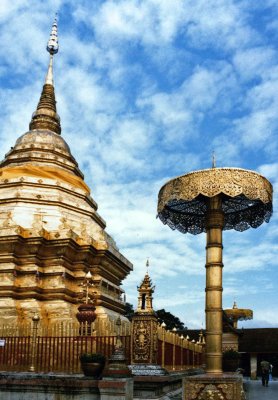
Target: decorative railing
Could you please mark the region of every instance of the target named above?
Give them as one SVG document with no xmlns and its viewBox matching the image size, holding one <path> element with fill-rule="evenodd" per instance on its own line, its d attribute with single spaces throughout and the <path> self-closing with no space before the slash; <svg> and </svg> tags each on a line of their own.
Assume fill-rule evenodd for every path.
<svg viewBox="0 0 278 400">
<path fill-rule="evenodd" d="M 166 330 L 161 324 L 158 328 L 158 364 L 159 364 L 169 370 L 173 370 L 193 368 L 202 365 L 203 361 L 204 348 L 204 344 L 199 343 L 195 343 L 195 342 L 183 337 L 183 335 L 179 336 L 177 332 Z"/>
<path fill-rule="evenodd" d="M 51 336 L 47 337 L 41 336 L 37 336 L 35 346 L 31 336 L 25 337 L 2 337 L 0 344 L 0 369 L 7 371 L 33 371 L 46 373 L 50 372 L 81 373 L 79 359 L 79 355 L 83 353 L 101 353 L 105 355 L 107 359 L 111 356 L 116 343 L 116 336 Z M 121 339 L 126 352 L 127 362 L 130 358 L 129 350 L 130 348 L 130 336 L 122 336 Z M 35 352 L 32 351 L 35 347 Z"/>
<path fill-rule="evenodd" d="M 103 353 L 108 360 L 114 351 L 117 335 L 115 322 L 106 320 L 97 320 L 90 326 L 85 324 L 81 326 L 75 323 L 61 323 L 48 326 L 44 326 L 37 320 L 33 320 L 33 324 L 14 326 L 0 326 L 0 371 L 33 371 L 46 373 L 51 372 L 80 373 L 79 355 L 84 352 Z M 176 334 L 158 326 L 157 349 L 157 363 L 169 370 L 178 370 L 196 367 L 202 364 L 203 346 L 182 338 Z M 122 322 L 119 333 L 125 350 L 127 364 L 131 363 L 130 351 L 131 345 L 130 326 L 129 322 Z"/>
</svg>

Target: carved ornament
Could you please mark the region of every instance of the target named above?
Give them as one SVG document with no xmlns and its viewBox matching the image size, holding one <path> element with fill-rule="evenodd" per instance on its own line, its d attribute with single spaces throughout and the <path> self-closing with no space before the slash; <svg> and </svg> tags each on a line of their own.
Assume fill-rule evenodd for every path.
<svg viewBox="0 0 278 400">
<path fill-rule="evenodd" d="M 134 363 L 156 363 L 157 347 L 157 322 L 151 319 L 147 320 L 132 320 L 133 332 L 133 344 L 132 357 Z"/>
<path fill-rule="evenodd" d="M 188 387 L 188 392 L 186 398 L 186 400 L 213 400 L 233 400 L 234 389 L 232 384 L 206 384 L 208 385 L 203 384 L 191 383 Z"/>
<path fill-rule="evenodd" d="M 190 232 L 188 233 L 197 234 L 206 231 L 206 218 L 208 206 L 208 199 L 221 194 L 222 204 L 222 208 L 224 215 L 224 225 L 223 229 L 235 229 L 241 231 L 245 230 L 251 227 L 255 228 L 262 224 L 264 221 L 268 222 L 272 214 L 272 185 L 266 178 L 255 172 L 247 170 L 232 168 L 214 168 L 205 170 L 192 172 L 171 180 L 164 185 L 159 192 L 158 207 L 158 215 L 164 224 L 168 224 L 173 229 L 177 229 L 183 233 Z"/>
</svg>

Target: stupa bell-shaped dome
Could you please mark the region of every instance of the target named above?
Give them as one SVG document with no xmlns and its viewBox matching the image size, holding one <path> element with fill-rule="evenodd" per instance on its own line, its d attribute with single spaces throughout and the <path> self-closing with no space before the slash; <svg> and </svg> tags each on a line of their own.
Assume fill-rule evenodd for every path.
<svg viewBox="0 0 278 400">
<path fill-rule="evenodd" d="M 78 165 L 75 159 L 72 155 L 69 147 L 63 138 L 63 137 L 50 130 L 42 129 L 36 129 L 27 132 L 18 138 L 13 148 L 6 154 L 5 159 L 1 162 L 0 167 L 9 167 L 26 165 L 30 164 L 44 167 L 48 166 L 63 169 L 83 179 L 83 173 L 79 170 Z"/>
</svg>

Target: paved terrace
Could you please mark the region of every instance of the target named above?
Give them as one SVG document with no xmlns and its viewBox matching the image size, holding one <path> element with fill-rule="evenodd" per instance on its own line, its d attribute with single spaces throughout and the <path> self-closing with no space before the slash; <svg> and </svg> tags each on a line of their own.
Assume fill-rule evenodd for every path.
<svg viewBox="0 0 278 400">
<path fill-rule="evenodd" d="M 269 386 L 267 387 L 262 386 L 262 384 L 260 380 L 256 380 L 258 381 L 248 381 L 245 383 L 246 393 L 246 400 L 277 400 L 278 398 L 278 380 L 272 381 L 269 382 Z"/>
</svg>

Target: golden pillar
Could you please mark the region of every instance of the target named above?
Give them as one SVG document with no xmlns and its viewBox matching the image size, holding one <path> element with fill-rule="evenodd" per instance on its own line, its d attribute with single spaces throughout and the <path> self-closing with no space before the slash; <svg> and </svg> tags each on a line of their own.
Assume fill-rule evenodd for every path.
<svg viewBox="0 0 278 400">
<path fill-rule="evenodd" d="M 183 361 L 184 345 L 184 338 L 183 333 L 180 337 L 181 343 L 181 365 L 180 369 L 183 370 Z"/>
<path fill-rule="evenodd" d="M 207 239 L 206 252 L 206 333 L 206 371 L 209 373 L 222 373 L 222 290 L 222 270 L 223 266 L 222 259 L 222 232 L 224 224 L 224 215 L 221 206 L 222 201 L 220 195 L 208 199 L 208 208 L 206 224 L 206 235 Z"/>
<path fill-rule="evenodd" d="M 161 326 L 162 330 L 162 366 L 164 369 L 165 365 L 165 340 L 166 326 L 165 322 L 162 322 Z"/>
<path fill-rule="evenodd" d="M 196 356 L 195 341 L 194 339 L 193 341 L 193 368 L 195 368 L 196 360 L 195 361 Z"/>
<path fill-rule="evenodd" d="M 173 362 L 172 369 L 175 370 L 176 364 L 176 333 L 177 329 L 174 327 L 172 331 L 173 335 Z"/>
<path fill-rule="evenodd" d="M 29 368 L 30 373 L 35 371 L 36 358 L 37 352 L 37 338 L 38 326 L 40 319 L 39 315 L 37 314 L 35 314 L 32 319 L 33 323 L 32 339 L 31 354 L 31 364 Z"/>
</svg>

